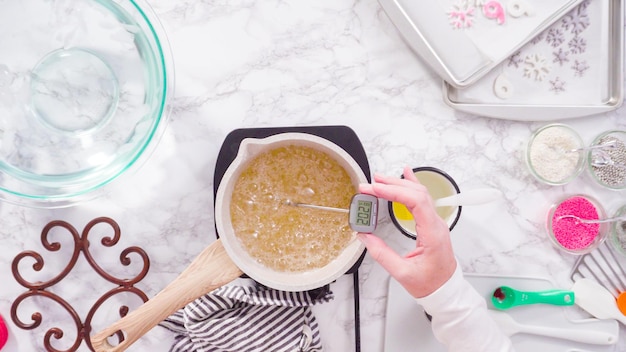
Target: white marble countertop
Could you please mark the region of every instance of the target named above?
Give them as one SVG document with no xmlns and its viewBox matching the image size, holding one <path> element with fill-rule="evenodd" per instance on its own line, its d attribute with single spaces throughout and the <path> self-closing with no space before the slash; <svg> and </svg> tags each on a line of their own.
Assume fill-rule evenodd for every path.
<svg viewBox="0 0 626 352">
<path fill-rule="evenodd" d="M 554 249 L 544 230 L 546 214 L 551 203 L 565 194 L 584 193 L 598 198 L 610 214 L 623 204 L 626 191 L 616 192 L 600 188 L 585 174 L 564 187 L 551 187 L 539 184 L 527 171 L 522 154 L 531 132 L 545 123 L 499 120 L 456 112 L 442 102 L 442 82 L 406 45 L 376 0 L 266 1 L 149 0 L 168 34 L 174 59 L 176 85 L 168 127 L 153 154 L 140 169 L 113 182 L 102 197 L 68 208 L 45 210 L 0 203 L 0 267 L 0 312 L 9 326 L 11 338 L 6 351 L 39 351 L 46 330 L 57 325 L 63 329 L 70 344 L 75 334 L 69 315 L 45 299 L 35 299 L 32 305 L 45 316 L 42 326 L 29 332 L 16 327 L 9 319 L 13 300 L 26 290 L 11 275 L 12 258 L 26 249 L 46 254 L 48 271 L 64 264 L 62 255 L 45 252 L 40 240 L 41 229 L 51 220 L 65 220 L 80 230 L 93 218 L 107 215 L 118 222 L 122 230 L 122 241 L 110 252 L 116 257 L 121 249 L 135 244 L 145 249 L 151 259 L 150 272 L 138 285 L 150 298 L 176 277 L 205 246 L 215 240 L 213 213 L 213 171 L 221 142 L 231 130 L 246 127 L 345 125 L 353 129 L 362 141 L 372 171 L 398 176 L 404 165 L 440 167 L 456 179 L 462 190 L 489 186 L 503 190 L 503 199 L 486 205 L 464 208 L 459 222 L 452 234 L 454 247 L 464 272 L 545 277 L 564 287 L 570 286 L 569 273 L 576 258 Z M 389 276 L 367 256 L 360 269 L 361 349 L 367 351 L 383 351 L 386 298 Z M 335 300 L 315 308 L 326 352 L 355 350 L 352 276 L 344 276 L 331 285 Z M 104 281 L 92 280 L 86 262 L 80 259 L 75 272 L 62 283 L 68 300 L 73 300 L 82 316 L 101 294 L 112 287 Z M 626 129 L 626 107 L 613 112 L 567 121 L 588 141 L 603 131 L 616 128 Z M 135 351 L 167 351 L 174 337 L 165 329 L 156 327 L 131 348 Z M 397 231 L 384 212 L 377 233 L 398 251 L 407 251 L 414 243 Z M 33 311 L 27 310 L 20 313 L 26 322 Z M 620 337 L 620 350 L 626 349 L 626 338 Z M 107 265 L 122 267 L 112 259 Z"/>
</svg>

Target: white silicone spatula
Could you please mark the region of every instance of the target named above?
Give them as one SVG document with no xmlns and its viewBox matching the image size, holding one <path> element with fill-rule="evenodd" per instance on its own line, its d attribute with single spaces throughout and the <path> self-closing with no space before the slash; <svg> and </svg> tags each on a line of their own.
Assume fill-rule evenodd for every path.
<svg viewBox="0 0 626 352">
<path fill-rule="evenodd" d="M 589 344 L 604 345 L 611 345 L 617 343 L 618 339 L 618 335 L 603 331 L 589 330 L 579 330 L 573 331 L 570 329 L 557 328 L 545 326 L 522 324 L 513 319 L 510 315 L 505 312 L 494 310 L 489 310 L 492 317 L 507 336 L 511 336 L 518 333 L 523 333 L 562 339 Z"/>
<path fill-rule="evenodd" d="M 478 205 L 490 202 L 502 197 L 502 193 L 500 190 L 491 188 L 486 188 L 482 189 L 477 189 L 465 191 L 442 198 L 435 199 L 434 207 L 452 207 L 465 206 Z M 413 220 L 413 216 L 406 206 L 397 202 L 392 202 L 393 213 L 397 219 L 406 221 Z"/>
<path fill-rule="evenodd" d="M 572 287 L 572 291 L 575 293 L 575 303 L 590 314 L 599 319 L 614 319 L 625 325 L 626 325 L 626 317 L 620 311 L 617 305 L 615 297 L 605 288 L 597 282 L 587 278 L 581 278 L 576 280 Z"/>
<path fill-rule="evenodd" d="M 436 207 L 451 206 L 459 206 L 478 205 L 490 202 L 499 198 L 503 195 L 500 190 L 491 188 L 486 188 L 484 189 L 477 189 L 465 191 L 447 197 L 436 199 L 435 204 Z"/>
</svg>

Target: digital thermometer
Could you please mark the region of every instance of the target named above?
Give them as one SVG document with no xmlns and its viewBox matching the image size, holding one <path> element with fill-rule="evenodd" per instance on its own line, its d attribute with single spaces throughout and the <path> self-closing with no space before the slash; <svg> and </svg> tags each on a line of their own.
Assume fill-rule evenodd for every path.
<svg viewBox="0 0 626 352">
<path fill-rule="evenodd" d="M 359 232 L 370 233 L 374 231 L 377 225 L 378 205 L 378 198 L 374 196 L 366 194 L 357 194 L 352 197 L 349 209 L 346 209 L 331 207 L 302 203 L 297 203 L 290 200 L 285 201 L 285 204 L 294 206 L 311 208 L 339 212 L 348 213 L 349 217 L 349 225 L 352 230 Z"/>
<path fill-rule="evenodd" d="M 374 196 L 366 194 L 355 194 L 352 198 L 349 210 L 349 226 L 355 231 L 359 232 L 370 233 L 374 231 L 377 225 L 378 203 L 378 198 Z"/>
</svg>

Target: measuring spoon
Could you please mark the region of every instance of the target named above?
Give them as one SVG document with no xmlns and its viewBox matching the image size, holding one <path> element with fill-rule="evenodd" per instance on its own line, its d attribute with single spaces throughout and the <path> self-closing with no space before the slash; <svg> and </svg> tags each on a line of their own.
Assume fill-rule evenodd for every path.
<svg viewBox="0 0 626 352">
<path fill-rule="evenodd" d="M 626 221 L 626 215 L 611 218 L 601 219 L 587 219 L 581 218 L 575 215 L 568 214 L 566 215 L 562 215 L 557 217 L 556 220 L 561 220 L 566 218 L 570 218 L 574 219 L 580 223 L 604 223 L 620 221 Z"/>
<path fill-rule="evenodd" d="M 601 144 L 584 147 L 572 149 L 568 150 L 568 152 L 576 152 L 589 150 L 598 149 L 603 149 L 601 150 L 607 149 L 611 149 L 617 146 L 617 140 L 610 140 Z"/>
<path fill-rule="evenodd" d="M 494 292 L 491 298 L 494 307 L 502 310 L 511 308 L 516 306 L 542 303 L 563 306 L 573 305 L 575 301 L 575 295 L 573 291 L 559 290 L 550 290 L 533 292 L 516 290 L 507 286 L 499 286 Z"/>
<path fill-rule="evenodd" d="M 478 189 L 466 191 L 449 196 L 441 198 L 435 200 L 435 207 L 440 207 L 449 206 L 453 207 L 458 206 L 466 206 L 483 204 L 494 200 L 500 197 L 502 194 L 500 190 L 491 188 L 486 188 L 482 189 Z M 394 202 L 392 203 L 394 214 L 398 220 L 412 220 L 413 217 L 410 211 L 401 203 Z"/>
<path fill-rule="evenodd" d="M 594 167 L 599 168 L 610 166 L 616 167 L 624 169 L 626 166 L 621 163 L 616 162 L 607 155 L 603 154 L 598 154 L 593 157 L 591 161 L 591 165 Z"/>
</svg>

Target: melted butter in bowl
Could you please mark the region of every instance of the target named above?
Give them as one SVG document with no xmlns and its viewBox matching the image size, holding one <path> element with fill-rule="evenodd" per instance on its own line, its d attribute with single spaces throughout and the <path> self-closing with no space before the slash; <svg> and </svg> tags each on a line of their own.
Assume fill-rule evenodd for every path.
<svg viewBox="0 0 626 352">
<path fill-rule="evenodd" d="M 418 180 L 426 187 L 430 195 L 434 199 L 444 198 L 459 193 L 460 190 L 455 180 L 445 172 L 437 168 L 426 166 L 414 168 L 413 171 Z M 406 236 L 412 239 L 416 239 L 417 235 L 415 227 L 415 221 L 412 214 L 405 205 L 395 202 L 389 202 L 388 207 L 392 221 L 401 232 Z M 436 208 L 436 213 L 448 224 L 450 231 L 454 228 L 460 216 L 461 211 L 461 207 L 442 206 Z"/>
<path fill-rule="evenodd" d="M 230 212 L 234 233 L 248 254 L 261 264 L 274 270 L 285 272 L 301 272 L 324 267 L 341 254 L 351 241 L 353 233 L 348 224 L 347 214 L 283 205 L 286 200 L 348 209 L 351 198 L 357 191 L 350 176 L 340 164 L 326 153 L 308 146 L 287 145 L 272 149 L 258 155 L 247 164 L 235 184 L 230 205 Z"/>
</svg>

